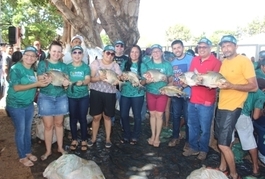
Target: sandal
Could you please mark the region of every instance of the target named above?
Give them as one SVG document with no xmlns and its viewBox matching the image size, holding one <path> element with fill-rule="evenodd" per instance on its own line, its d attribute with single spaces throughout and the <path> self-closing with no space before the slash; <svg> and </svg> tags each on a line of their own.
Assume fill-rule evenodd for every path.
<svg viewBox="0 0 265 179">
<path fill-rule="evenodd" d="M 26 157 L 30 160 L 34 162 L 37 161 L 37 157 L 34 155 L 30 154 L 26 154 Z"/>
<path fill-rule="evenodd" d="M 44 161 L 50 156 L 52 155 L 50 154 L 47 155 L 46 153 L 41 156 L 41 160 Z"/>
<path fill-rule="evenodd" d="M 155 147 L 159 147 L 160 143 L 160 141 L 154 141 L 153 146 Z"/>
<path fill-rule="evenodd" d="M 242 177 L 238 174 L 237 178 L 235 179 L 242 179 Z M 230 175 L 229 174 L 228 179 L 232 179 L 234 178 Z"/>
<path fill-rule="evenodd" d="M 129 140 L 127 139 L 121 139 L 120 141 L 122 144 L 129 143 Z"/>
<path fill-rule="evenodd" d="M 30 160 L 27 158 L 22 158 L 24 159 L 19 159 L 20 164 L 21 163 L 25 166 L 29 167 L 34 166 L 34 163 Z"/>
<path fill-rule="evenodd" d="M 153 145 L 154 143 L 153 139 L 152 141 L 150 137 L 147 141 L 149 145 Z"/>
<path fill-rule="evenodd" d="M 252 176 L 257 178 L 261 177 L 261 173 L 259 172 L 255 173 L 250 174 L 252 175 Z"/>
<path fill-rule="evenodd" d="M 81 151 L 86 151 L 88 149 L 87 142 L 86 141 L 82 141 L 81 144 Z"/>
<path fill-rule="evenodd" d="M 137 140 L 131 140 L 130 143 L 132 145 L 136 145 L 137 144 Z"/>
<path fill-rule="evenodd" d="M 75 151 L 78 145 L 78 142 L 75 140 L 73 140 L 70 146 L 70 150 Z"/>
</svg>

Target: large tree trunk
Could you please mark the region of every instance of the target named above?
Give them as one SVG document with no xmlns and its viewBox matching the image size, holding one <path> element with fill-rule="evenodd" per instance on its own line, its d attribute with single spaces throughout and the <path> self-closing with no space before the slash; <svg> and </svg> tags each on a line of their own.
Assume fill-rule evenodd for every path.
<svg viewBox="0 0 265 179">
<path fill-rule="evenodd" d="M 103 28 L 109 37 L 112 43 L 117 40 L 123 40 L 127 46 L 134 44 L 136 44 L 140 36 L 137 25 L 138 21 L 139 8 L 140 0 L 50 0 L 57 8 L 62 14 L 65 20 L 64 23 L 64 31 L 62 39 L 64 43 L 69 43 L 72 36 L 76 34 L 80 34 L 85 38 L 85 42 L 87 46 L 93 47 L 97 46 L 102 47 L 103 45 L 100 35 Z"/>
</svg>

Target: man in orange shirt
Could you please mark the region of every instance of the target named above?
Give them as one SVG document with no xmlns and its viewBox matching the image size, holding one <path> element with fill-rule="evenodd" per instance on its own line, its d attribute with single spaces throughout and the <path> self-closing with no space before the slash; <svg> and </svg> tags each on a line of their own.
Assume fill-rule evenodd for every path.
<svg viewBox="0 0 265 179">
<path fill-rule="evenodd" d="M 225 57 L 223 61 L 221 67 L 220 72 L 226 79 L 228 81 L 219 86 L 220 90 L 219 96 L 219 100 L 216 119 L 215 120 L 216 127 L 215 130 L 215 134 L 218 142 L 218 146 L 221 152 L 221 162 L 219 168 L 222 172 L 223 171 L 227 170 L 227 165 L 230 172 L 229 178 L 234 179 L 240 178 L 236 170 L 234 158 L 234 155 L 230 147 L 232 140 L 232 135 L 235 128 L 235 125 L 240 115 L 245 101 L 249 92 L 253 92 L 258 89 L 257 82 L 253 65 L 251 61 L 247 57 L 237 54 L 237 41 L 234 36 L 230 35 L 224 35 L 219 44 L 223 53 Z"/>
</svg>

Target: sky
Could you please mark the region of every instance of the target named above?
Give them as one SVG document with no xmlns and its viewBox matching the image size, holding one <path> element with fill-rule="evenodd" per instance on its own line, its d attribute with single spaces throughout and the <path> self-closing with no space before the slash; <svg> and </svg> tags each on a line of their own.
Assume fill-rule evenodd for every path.
<svg viewBox="0 0 265 179">
<path fill-rule="evenodd" d="M 238 0 L 141 0 L 140 5 L 138 21 L 138 26 L 140 33 L 140 39 L 138 43 L 139 45 L 144 46 L 156 43 L 163 45 L 167 45 L 165 41 L 165 31 L 171 26 L 178 24 L 184 25 L 190 29 L 192 35 L 197 36 L 206 31 L 206 35 L 211 35 L 216 30 L 236 30 L 236 26 L 245 27 L 249 23 L 256 18 L 261 18 L 265 17 L 265 0 L 251 0 L 253 1 L 245 0 L 246 1 Z"/>
</svg>

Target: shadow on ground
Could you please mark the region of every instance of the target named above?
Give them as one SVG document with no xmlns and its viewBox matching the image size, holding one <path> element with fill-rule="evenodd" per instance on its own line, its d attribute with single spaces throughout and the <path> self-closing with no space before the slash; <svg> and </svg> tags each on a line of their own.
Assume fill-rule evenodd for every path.
<svg viewBox="0 0 265 179">
<path fill-rule="evenodd" d="M 109 150 L 105 148 L 105 138 L 103 125 L 102 124 L 99 133 L 97 143 L 85 152 L 81 152 L 80 147 L 74 152 L 68 152 L 73 153 L 85 159 L 95 161 L 101 169 L 106 179 L 184 179 L 194 170 L 200 168 L 204 165 L 217 169 L 220 159 L 219 153 L 211 149 L 205 161 L 201 161 L 196 158 L 196 156 L 186 157 L 182 156 L 182 149 L 185 142 L 183 138 L 177 147 L 168 147 L 167 144 L 169 140 L 168 136 L 163 138 L 159 148 L 155 148 L 152 146 L 148 145 L 147 140 L 150 136 L 150 132 L 149 121 L 147 120 L 142 123 L 142 133 L 141 138 L 136 145 L 125 144 L 121 144 L 120 141 L 122 134 L 121 128 L 119 122 L 116 120 L 115 124 L 112 130 L 112 136 L 111 138 L 113 145 Z M 35 179 L 41 179 L 43 172 L 50 162 L 57 159 L 60 155 L 56 151 L 56 143 L 53 147 L 53 154 L 45 161 L 36 162 L 34 167 L 30 168 Z M 244 160 L 237 164 L 237 171 L 243 176 L 250 175 L 252 172 L 250 160 Z M 44 142 L 34 138 L 33 145 L 33 151 L 39 158 L 45 151 Z M 70 140 L 65 137 L 64 141 L 65 149 L 69 151 Z M 265 175 L 265 168 L 261 167 L 261 172 L 264 177 Z"/>
</svg>

